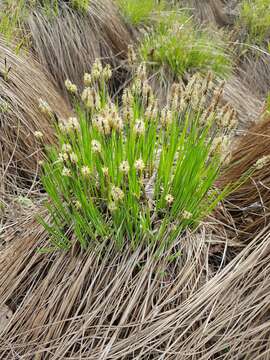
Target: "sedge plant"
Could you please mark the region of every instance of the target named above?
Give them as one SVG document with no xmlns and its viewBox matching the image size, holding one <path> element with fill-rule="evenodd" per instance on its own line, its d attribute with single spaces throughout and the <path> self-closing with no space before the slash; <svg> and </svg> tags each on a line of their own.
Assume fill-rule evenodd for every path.
<svg viewBox="0 0 270 360">
<path fill-rule="evenodd" d="M 42 167 L 42 183 L 48 195 L 47 207 L 51 218 L 50 222 L 41 221 L 51 236 L 51 250 L 59 249 L 68 250 L 76 244 L 85 249 L 90 247 L 95 248 L 107 241 L 112 241 L 119 250 L 129 245 L 133 250 L 139 246 L 152 246 L 160 251 L 168 246 L 186 229 L 196 227 L 200 220 L 212 211 L 228 190 L 221 191 L 214 187 L 224 156 L 224 146 L 228 134 L 235 125 L 235 112 L 227 106 L 221 109 L 218 105 L 222 89 L 216 90 L 212 99 L 207 95 L 212 85 L 211 75 L 204 79 L 194 76 L 188 85 L 173 84 L 165 106 L 160 108 L 147 78 L 145 65 L 141 64 L 137 70 L 132 84 L 123 91 L 122 101 L 113 102 L 108 93 L 107 82 L 113 74 L 109 66 L 103 67 L 99 61 L 95 61 L 91 74 L 84 74 L 85 87 L 80 95 L 76 85 L 67 80 L 65 85 L 74 98 L 76 116 L 64 121 L 58 119 L 57 126 L 58 145 L 47 149 L 47 159 Z M 41 103 L 43 111 L 51 114 L 48 104 Z M 42 140 L 41 133 L 36 135 Z"/>
<path fill-rule="evenodd" d="M 251 43 L 255 43 L 261 45 L 265 41 L 268 36 L 269 39 L 270 33 L 270 5 L 269 0 L 244 0 L 242 3 L 240 13 L 240 25 L 246 27 L 248 33 L 247 40 Z"/>
<path fill-rule="evenodd" d="M 232 64 L 231 58 L 227 53 L 225 43 L 220 34 L 214 31 L 210 32 L 208 29 L 196 28 L 190 16 L 186 13 L 182 11 L 180 12 L 171 12 L 166 14 L 158 20 L 152 31 L 147 33 L 142 40 L 139 50 L 141 59 L 149 64 L 153 70 L 158 71 L 162 69 L 171 73 L 176 78 L 182 77 L 186 73 L 193 73 L 197 71 L 206 73 L 211 71 L 218 75 L 224 77 L 230 73 Z"/>
<path fill-rule="evenodd" d="M 136 25 L 147 23 L 151 18 L 152 15 L 161 11 L 165 8 L 165 4 L 163 0 L 159 1 L 155 0 L 115 0 L 118 6 L 124 16 L 131 24 Z"/>
</svg>

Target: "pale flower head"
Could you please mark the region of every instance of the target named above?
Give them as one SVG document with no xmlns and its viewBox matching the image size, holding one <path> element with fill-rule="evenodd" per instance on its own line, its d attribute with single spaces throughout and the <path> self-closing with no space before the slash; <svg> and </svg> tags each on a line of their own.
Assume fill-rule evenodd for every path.
<svg viewBox="0 0 270 360">
<path fill-rule="evenodd" d="M 84 166 L 81 168 L 81 172 L 84 177 L 88 177 L 90 174 L 91 173 L 89 167 L 88 166 Z"/>
<path fill-rule="evenodd" d="M 91 74 L 93 80 L 96 81 L 94 80 L 99 80 L 102 74 L 103 68 L 102 64 L 101 63 L 100 59 L 96 59 L 92 67 Z"/>
<path fill-rule="evenodd" d="M 58 161 L 63 162 L 64 162 L 68 161 L 69 157 L 67 153 L 65 152 L 60 152 L 58 157 Z"/>
<path fill-rule="evenodd" d="M 108 177 L 109 175 L 109 171 L 108 167 L 102 167 L 102 171 L 105 177 Z"/>
<path fill-rule="evenodd" d="M 141 159 L 136 160 L 134 165 L 136 170 L 141 171 L 143 171 L 145 169 L 145 165 L 144 161 L 140 158 Z"/>
<path fill-rule="evenodd" d="M 39 140 L 43 138 L 44 136 L 44 134 L 40 131 L 35 131 L 34 134 L 35 138 Z"/>
<path fill-rule="evenodd" d="M 72 176 L 71 175 L 71 170 L 66 167 L 64 167 L 62 171 L 62 175 L 68 177 Z"/>
<path fill-rule="evenodd" d="M 91 74 L 87 73 L 85 73 L 84 76 L 84 85 L 87 86 L 87 87 L 92 85 L 92 79 Z"/>
<path fill-rule="evenodd" d="M 111 67 L 108 63 L 103 70 L 103 74 L 102 72 L 104 80 L 106 81 L 110 80 L 112 76 L 112 72 Z"/>
<path fill-rule="evenodd" d="M 174 198 L 171 194 L 167 194 L 165 198 L 166 201 L 168 205 L 171 205 L 173 203 L 174 199 Z"/>
<path fill-rule="evenodd" d="M 115 202 L 120 201 L 124 198 L 124 193 L 119 187 L 113 186 L 111 191 L 111 195 L 113 199 Z"/>
<path fill-rule="evenodd" d="M 70 92 L 72 94 L 77 94 L 78 91 L 77 86 L 68 79 L 65 82 L 65 86 L 68 92 Z"/>
<path fill-rule="evenodd" d="M 127 174 L 129 172 L 130 168 L 128 161 L 122 161 L 119 167 L 119 170 L 124 173 Z"/>
<path fill-rule="evenodd" d="M 67 152 L 68 153 L 72 151 L 72 148 L 70 144 L 63 144 L 62 146 L 62 150 L 63 152 Z"/>
<path fill-rule="evenodd" d="M 73 151 L 70 155 L 70 161 L 74 164 L 76 164 L 78 161 L 78 157 Z"/>
<path fill-rule="evenodd" d="M 255 166 L 256 170 L 260 170 L 266 166 L 268 163 L 269 165 L 270 159 L 270 155 L 266 155 L 262 157 L 256 161 Z"/>
<path fill-rule="evenodd" d="M 188 220 L 190 220 L 192 217 L 192 213 L 188 211 L 184 210 L 182 213 L 182 215 L 183 219 Z"/>
<path fill-rule="evenodd" d="M 95 153 L 100 153 L 101 151 L 101 146 L 100 142 L 96 140 L 92 140 L 91 143 L 92 151 Z"/>
<path fill-rule="evenodd" d="M 39 101 L 39 108 L 41 112 L 45 114 L 50 116 L 51 114 L 52 116 L 52 110 L 48 103 L 44 100 L 40 98 Z"/>
<path fill-rule="evenodd" d="M 75 202 L 73 203 L 75 208 L 78 210 L 80 210 L 82 207 L 82 205 L 80 201 L 76 200 L 77 201 L 73 201 Z"/>
<path fill-rule="evenodd" d="M 137 119 L 134 126 L 134 132 L 139 135 L 140 135 L 144 134 L 145 130 L 145 124 L 143 120 L 141 119 Z"/>
<path fill-rule="evenodd" d="M 70 117 L 67 122 L 67 126 L 66 124 L 67 129 L 78 130 L 79 130 L 80 126 L 78 119 L 75 117 Z"/>
<path fill-rule="evenodd" d="M 95 104 L 95 98 L 94 90 L 89 87 L 86 87 L 83 91 L 81 97 L 82 100 L 87 108 L 94 108 Z"/>
</svg>

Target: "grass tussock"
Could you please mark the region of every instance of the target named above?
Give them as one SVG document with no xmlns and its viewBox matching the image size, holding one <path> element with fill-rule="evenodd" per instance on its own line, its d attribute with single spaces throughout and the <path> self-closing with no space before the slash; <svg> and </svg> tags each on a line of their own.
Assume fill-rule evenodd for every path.
<svg viewBox="0 0 270 360">
<path fill-rule="evenodd" d="M 206 72 L 210 70 L 219 75 L 224 76 L 230 72 L 231 68 L 231 60 L 229 56 L 226 52 L 226 47 L 220 35 L 216 32 L 210 32 L 204 29 L 196 28 L 191 18 L 185 12 L 173 12 L 162 17 L 162 19 L 159 19 L 153 31 L 146 34 L 140 45 L 139 52 L 143 60 L 147 62 L 154 69 L 152 70 L 170 72 L 176 77 L 181 77 L 187 73 L 197 72 Z"/>
<path fill-rule="evenodd" d="M 1 88 L 0 105 L 1 128 L 0 135 L 0 142 L 1 182 L 3 189 L 6 181 L 14 182 L 14 177 L 18 176 L 19 181 L 25 178 L 31 179 L 37 173 L 38 163 L 42 156 L 39 149 L 39 145 L 35 136 L 35 132 L 41 131 L 44 135 L 43 137 L 44 143 L 52 143 L 54 138 L 53 120 L 41 112 L 40 107 L 40 98 L 53 105 L 55 115 L 60 118 L 64 118 L 68 117 L 69 109 L 63 99 L 57 93 L 52 83 L 45 75 L 41 67 L 29 56 L 25 54 L 17 55 L 1 39 L 0 44 L 1 55 L 0 64 L 0 84 Z"/>
<path fill-rule="evenodd" d="M 266 41 L 270 36 L 270 23 L 269 0 L 244 0 L 241 5 L 240 18 L 240 24 L 245 26 L 248 33 L 247 37 L 247 41 L 250 43 L 259 45 Z"/>
<path fill-rule="evenodd" d="M 151 20 L 152 16 L 159 13 L 166 8 L 166 4 L 164 0 L 159 1 L 155 0 L 139 0 L 135 1 L 131 0 L 115 0 L 124 16 L 130 23 L 136 26 L 142 24 L 147 24 Z"/>
<path fill-rule="evenodd" d="M 232 154 L 231 165 L 227 171 L 223 175 L 221 179 L 223 184 L 239 179 L 244 173 L 253 168 L 252 176 L 246 181 L 235 191 L 229 195 L 227 205 L 230 215 L 229 222 L 233 224 L 240 239 L 248 240 L 261 231 L 269 222 L 269 189 L 270 185 L 269 168 L 270 151 L 269 149 L 270 123 L 269 114 L 265 119 L 257 124 L 250 127 L 245 135 L 241 138 Z"/>
<path fill-rule="evenodd" d="M 109 357 L 114 360 L 135 358 L 139 359 L 152 358 L 184 359 L 192 353 L 197 360 L 212 358 L 237 359 L 240 350 L 245 359 L 255 358 L 268 353 L 269 317 L 266 304 L 270 301 L 268 235 L 267 230 L 257 237 L 230 263 L 226 264 L 226 249 L 213 257 L 215 238 L 201 231 L 197 236 L 188 234 L 174 243 L 173 252 L 169 248 L 160 259 L 155 259 L 146 251 L 138 250 L 131 254 L 128 249 L 120 255 L 115 253 L 111 246 L 107 247 L 101 257 L 88 252 L 68 254 L 61 253 L 40 254 L 36 252 L 37 247 L 48 245 L 48 238 L 43 228 L 28 217 L 15 228 L 6 229 L 5 238 L 13 242 L 2 258 L 0 269 L 0 301 L 8 306 L 13 315 L 0 334 L 0 350 L 3 358 L 10 358 L 15 351 L 18 356 L 30 357 L 37 356 L 54 358 L 63 357 L 95 360 Z M 17 228 L 21 229 L 20 242 L 14 234 Z M 181 257 L 170 256 L 176 249 L 181 252 Z M 219 247 L 226 244 L 220 239 L 215 246 Z M 15 253 L 19 256 L 9 256 Z"/>
<path fill-rule="evenodd" d="M 221 27 L 226 26 L 231 24 L 232 20 L 227 13 L 225 5 L 225 1 L 221 0 L 172 0 L 173 4 L 179 4 L 183 7 L 185 7 L 190 10 L 197 21 L 202 24 L 215 25 Z"/>
<path fill-rule="evenodd" d="M 125 24 L 119 13 L 117 8 L 113 2 L 109 0 L 93 0 L 84 12 L 76 10 L 70 2 L 62 1 L 56 1 L 57 7 L 57 11 L 52 11 L 54 8 L 49 5 L 47 12 L 45 5 L 46 3 L 42 5 L 38 2 L 30 7 L 26 1 L 21 2 L 27 9 L 26 14 L 16 23 L 16 31 L 18 35 L 10 36 L 16 39 L 17 47 L 21 47 L 23 43 L 32 51 L 39 61 L 53 77 L 58 85 L 65 95 L 64 80 L 68 78 L 82 86 L 82 79 L 85 72 L 90 71 L 91 66 L 96 58 L 102 58 L 107 63 L 109 62 L 113 68 L 119 68 L 121 61 L 125 59 L 127 52 L 128 45 L 134 42 L 134 37 L 129 26 Z M 119 70 L 114 81 L 114 86 L 117 86 L 125 72 Z M 4 7 L 3 12 L 7 13 L 8 9 Z M 6 31 L 3 30 L 4 36 Z M 48 13 L 50 9 L 52 13 Z"/>
<path fill-rule="evenodd" d="M 85 74 L 84 78 L 86 86 L 81 95 L 82 102 L 77 109 L 78 118 L 72 118 L 65 124 L 60 123 L 58 129 L 58 146 L 48 152 L 49 161 L 44 164 L 42 181 L 44 188 L 49 196 L 48 208 L 53 220 L 52 225 L 44 225 L 51 235 L 53 248 L 69 250 L 77 241 L 82 248 L 92 247 L 109 239 L 115 243 L 118 250 L 129 244 L 133 249 L 144 243 L 158 247 L 159 251 L 168 246 L 189 226 L 193 227 L 215 207 L 225 194 L 228 189 L 223 192 L 213 187 L 219 173 L 222 161 L 226 158 L 226 141 L 236 124 L 234 111 L 228 106 L 221 108 L 219 102 L 223 88 L 217 89 L 205 111 L 207 97 L 213 85 L 210 73 L 205 80 L 195 75 L 188 85 L 174 84 L 167 102 L 163 108 L 159 108 L 154 94 L 147 80 L 146 68 L 144 64 L 140 65 L 134 80 L 130 87 L 123 91 L 122 106 L 111 101 L 107 87 L 107 82 L 113 74 L 109 66 L 103 68 L 99 60 L 93 66 L 91 74 Z M 77 87 L 68 80 L 65 84 L 76 100 Z"/>
</svg>

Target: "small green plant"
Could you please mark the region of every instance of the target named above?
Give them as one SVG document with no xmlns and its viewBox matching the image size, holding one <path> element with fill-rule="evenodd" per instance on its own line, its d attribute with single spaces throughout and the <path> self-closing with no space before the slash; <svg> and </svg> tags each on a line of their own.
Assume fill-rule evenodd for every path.
<svg viewBox="0 0 270 360">
<path fill-rule="evenodd" d="M 241 7 L 240 18 L 240 24 L 245 26 L 248 31 L 248 38 L 249 42 L 254 43 L 261 44 L 266 38 L 270 36 L 270 7 L 269 0 L 244 0 Z"/>
<path fill-rule="evenodd" d="M 165 5 L 164 6 L 164 1 L 150 0 L 116 0 L 117 3 L 121 11 L 128 21 L 134 25 L 137 25 L 143 23 L 148 22 L 152 14 L 159 12 L 164 9 Z"/>
<path fill-rule="evenodd" d="M 48 158 L 43 167 L 42 183 L 49 197 L 47 205 L 51 218 L 51 224 L 42 222 L 51 235 L 52 249 L 68 249 L 78 242 L 83 249 L 109 241 L 113 241 L 118 249 L 128 245 L 135 248 L 144 244 L 152 245 L 159 250 L 170 245 L 175 238 L 188 227 L 195 227 L 203 216 L 208 214 L 223 197 L 226 191 L 221 192 L 213 186 L 220 170 L 222 145 L 225 141 L 226 135 L 235 124 L 235 112 L 227 106 L 221 110 L 218 106 L 221 89 L 216 92 L 209 107 L 205 107 L 206 97 L 212 82 L 210 75 L 205 79 L 195 76 L 186 87 L 182 84 L 174 84 L 165 107 L 160 109 L 146 77 L 146 69 L 144 65 L 140 65 L 132 85 L 124 90 L 121 104 L 113 103 L 108 94 L 106 82 L 111 76 L 111 71 L 108 65 L 104 69 L 98 60 L 94 65 L 91 74 L 84 74 L 86 87 L 81 94 L 81 102 L 77 102 L 79 95 L 76 85 L 67 80 L 66 87 L 76 100 L 76 110 L 78 116 L 57 124 L 58 146 L 48 149 Z M 41 109 L 49 115 L 53 114 L 48 105 L 41 101 Z M 39 131 L 36 135 L 39 142 L 43 139 Z"/>
<path fill-rule="evenodd" d="M 193 72 L 197 71 L 206 72 L 210 70 L 219 75 L 224 75 L 228 74 L 231 68 L 231 58 L 226 54 L 224 43 L 219 35 L 202 29 L 196 29 L 191 19 L 184 13 L 174 13 L 163 17 L 156 25 L 153 31 L 146 34 L 141 44 L 139 51 L 142 59 L 150 64 L 154 69 L 158 70 L 162 68 L 169 71 L 177 77 L 181 76 L 187 72 Z"/>
</svg>

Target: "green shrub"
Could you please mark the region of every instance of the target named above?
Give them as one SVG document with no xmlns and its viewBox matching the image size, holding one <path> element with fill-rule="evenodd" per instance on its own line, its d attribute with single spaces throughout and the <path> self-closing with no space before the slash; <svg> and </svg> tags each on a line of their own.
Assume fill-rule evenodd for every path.
<svg viewBox="0 0 270 360">
<path fill-rule="evenodd" d="M 234 111 L 226 107 L 220 112 L 217 105 L 221 92 L 216 93 L 208 110 L 204 111 L 207 91 L 211 82 L 209 76 L 205 81 L 195 76 L 186 87 L 179 84 L 173 84 L 166 106 L 159 110 L 153 91 L 146 79 L 145 67 L 141 65 L 132 86 L 124 90 L 121 106 L 111 101 L 107 92 L 106 81 L 111 77 L 111 71 L 108 66 L 104 69 L 98 61 L 93 66 L 92 74 L 85 74 L 86 87 L 81 94 L 82 101 L 76 105 L 77 117 L 57 124 L 58 146 L 48 150 L 48 159 L 43 166 L 42 183 L 49 197 L 48 207 L 51 218 L 51 224 L 42 222 L 51 235 L 53 247 L 67 250 L 77 241 L 82 248 L 93 247 L 108 240 L 113 241 L 119 250 L 128 244 L 133 248 L 143 244 L 151 244 L 160 249 L 169 245 L 186 227 L 193 227 L 216 206 L 225 193 L 212 187 L 219 173 L 221 162 L 221 147 L 225 140 L 223 136 L 234 125 Z M 66 88 L 77 98 L 78 94 L 77 86 L 66 80 Z M 41 108 L 49 114 L 53 113 L 45 103 L 41 101 Z M 38 139 L 42 139 L 42 134 L 36 134 Z M 225 133 L 221 124 L 225 126 Z"/>
<path fill-rule="evenodd" d="M 163 0 L 158 2 L 157 0 L 116 0 L 116 2 L 124 16 L 126 17 L 128 21 L 134 25 L 137 25 L 148 21 L 153 14 L 158 12 L 164 9 L 164 4 Z"/>
<path fill-rule="evenodd" d="M 245 0 L 242 4 L 240 15 L 240 24 L 246 26 L 248 33 L 248 38 L 250 42 L 260 44 L 264 41 L 267 36 L 270 36 L 270 5 L 269 0 Z"/>
<path fill-rule="evenodd" d="M 140 47 L 140 54 L 143 60 L 151 64 L 152 67 L 157 70 L 161 68 L 168 69 L 176 76 L 181 76 L 187 72 L 201 71 L 201 72 L 210 70 L 220 75 L 225 75 L 231 70 L 231 61 L 225 50 L 225 45 L 219 34 L 201 29 L 196 29 L 192 21 L 185 13 L 179 14 L 175 13 L 164 17 L 156 24 L 153 31 L 145 35 Z"/>
</svg>

